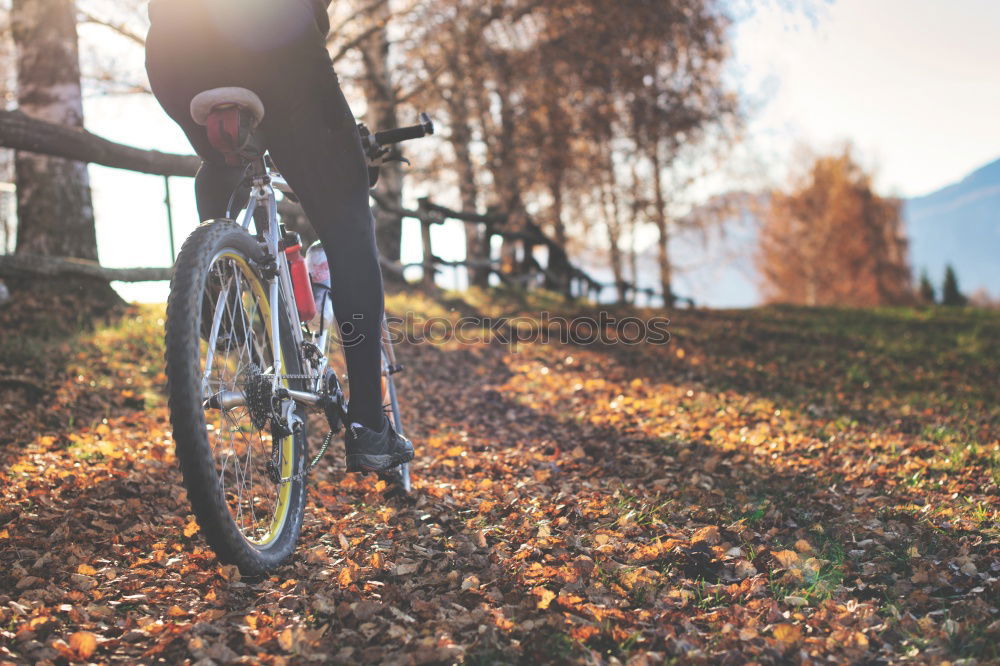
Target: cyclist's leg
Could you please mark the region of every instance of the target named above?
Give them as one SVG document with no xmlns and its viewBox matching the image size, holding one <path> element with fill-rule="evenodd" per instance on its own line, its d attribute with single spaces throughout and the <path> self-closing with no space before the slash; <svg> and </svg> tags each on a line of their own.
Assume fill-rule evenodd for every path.
<svg viewBox="0 0 1000 666">
<path fill-rule="evenodd" d="M 374 223 L 369 204 L 367 167 L 353 115 L 344 97 L 324 49 L 323 58 L 313 55 L 303 56 L 293 77 L 288 77 L 279 95 L 268 95 L 264 125 L 269 148 L 277 166 L 293 188 L 324 246 L 330 262 L 333 303 L 337 320 L 341 323 L 350 382 L 350 419 L 376 431 L 382 431 L 384 420 L 382 408 L 380 355 L 383 311 L 383 288 L 374 233 Z"/>
</svg>

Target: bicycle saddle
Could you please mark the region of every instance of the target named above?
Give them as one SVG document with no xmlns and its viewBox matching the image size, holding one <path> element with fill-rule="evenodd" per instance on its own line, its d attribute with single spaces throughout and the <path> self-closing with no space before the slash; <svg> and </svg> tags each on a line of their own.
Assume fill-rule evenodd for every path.
<svg viewBox="0 0 1000 666">
<path fill-rule="evenodd" d="M 258 95 L 248 89 L 237 87 L 223 87 L 205 91 L 195 96 L 191 101 L 190 110 L 193 119 L 199 124 L 206 127 L 209 142 L 224 156 L 230 165 L 237 166 L 243 161 L 257 157 L 263 153 L 263 148 L 254 131 L 264 117 L 264 106 Z"/>
</svg>

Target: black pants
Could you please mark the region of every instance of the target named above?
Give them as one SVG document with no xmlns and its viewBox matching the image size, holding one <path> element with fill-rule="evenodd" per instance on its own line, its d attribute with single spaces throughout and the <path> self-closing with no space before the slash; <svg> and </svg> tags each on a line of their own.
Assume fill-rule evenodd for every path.
<svg viewBox="0 0 1000 666">
<path fill-rule="evenodd" d="M 205 0 L 171 0 L 150 6 L 151 27 L 147 42 L 147 69 L 153 93 L 165 110 L 183 129 L 203 163 L 195 182 L 200 219 L 225 218 L 227 203 L 244 170 L 227 166 L 222 155 L 209 144 L 205 129 L 194 122 L 188 111 L 192 97 L 205 90 L 226 86 L 246 87 L 259 95 L 266 109 L 260 129 L 274 162 L 294 190 L 324 246 L 330 263 L 334 309 L 344 337 L 350 383 L 351 420 L 380 431 L 383 425 L 380 358 L 383 288 L 368 197 L 368 173 L 355 119 L 345 99 L 325 47 L 325 38 L 314 20 L 305 20 L 292 30 L 286 25 L 276 42 L 259 49 L 242 25 L 238 34 L 230 34 L 220 15 L 205 9 Z M 246 20 L 236 16 L 233 25 Z"/>
</svg>

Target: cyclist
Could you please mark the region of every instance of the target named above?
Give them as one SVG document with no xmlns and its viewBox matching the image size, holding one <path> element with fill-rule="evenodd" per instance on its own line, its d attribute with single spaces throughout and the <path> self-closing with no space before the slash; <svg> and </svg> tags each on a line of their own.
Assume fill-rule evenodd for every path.
<svg viewBox="0 0 1000 666">
<path fill-rule="evenodd" d="M 229 198 L 241 181 L 244 169 L 228 165 L 223 155 L 210 146 L 206 130 L 190 116 L 190 102 L 199 93 L 216 87 L 242 87 L 254 91 L 264 103 L 265 115 L 259 128 L 274 161 L 294 191 L 327 252 L 331 273 L 333 306 L 343 337 L 350 384 L 350 422 L 345 435 L 348 471 L 383 471 L 413 459 L 412 442 L 395 432 L 382 410 L 381 343 L 384 297 L 368 194 L 368 168 L 354 117 L 343 94 L 325 46 L 330 27 L 327 11 L 330 0 L 153 0 L 148 7 L 151 25 L 147 40 L 146 65 L 152 91 L 168 115 L 181 126 L 203 163 L 194 182 L 200 219 L 225 218 Z"/>
</svg>

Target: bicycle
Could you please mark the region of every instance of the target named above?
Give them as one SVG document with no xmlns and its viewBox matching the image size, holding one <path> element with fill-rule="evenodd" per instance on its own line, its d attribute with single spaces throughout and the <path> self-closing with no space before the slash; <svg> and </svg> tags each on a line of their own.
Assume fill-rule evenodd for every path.
<svg viewBox="0 0 1000 666">
<path fill-rule="evenodd" d="M 276 190 L 294 199 L 294 192 L 273 165 L 255 128 L 263 115 L 263 104 L 254 92 L 239 88 L 224 88 L 203 92 L 191 104 L 196 121 L 206 126 L 211 143 L 234 162 L 245 165 L 245 178 L 230 200 L 226 219 L 204 222 L 187 237 L 175 263 L 166 316 L 166 368 L 171 423 L 184 483 L 201 532 L 222 563 L 236 564 L 244 576 L 262 576 L 284 562 L 296 548 L 304 514 L 306 480 L 347 420 L 348 397 L 337 370 L 335 322 L 309 320 L 313 286 L 301 273 L 298 235 L 287 231 L 278 220 Z M 432 134 L 435 128 L 424 113 L 419 125 L 371 134 L 362 124 L 358 125 L 369 162 L 372 186 L 384 161 L 399 158 L 387 146 Z M 394 377 L 400 371 L 388 336 L 382 335 L 382 379 L 385 408 L 397 431 L 403 432 Z M 319 410 L 330 428 L 315 456 L 307 459 L 307 414 Z M 405 493 L 411 490 L 408 464 L 381 475 Z M 236 209 L 238 193 L 249 185 L 246 205 Z M 234 221 L 239 210 L 244 211 L 240 224 Z"/>
</svg>

